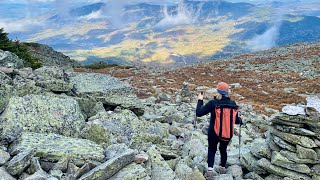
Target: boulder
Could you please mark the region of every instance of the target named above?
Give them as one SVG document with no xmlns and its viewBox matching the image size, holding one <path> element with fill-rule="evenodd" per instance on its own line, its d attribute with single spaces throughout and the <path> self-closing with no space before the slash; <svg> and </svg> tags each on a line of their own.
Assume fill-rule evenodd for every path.
<svg viewBox="0 0 320 180">
<path fill-rule="evenodd" d="M 57 92 L 69 92 L 73 88 L 71 82 L 70 84 L 68 76 L 66 72 L 67 71 L 73 71 L 71 70 L 67 70 L 60 67 L 57 67 L 54 66 L 50 67 L 42 67 L 38 69 L 35 70 L 34 73 L 38 77 L 36 83 L 37 81 L 37 85 L 46 89 L 50 91 Z"/>
<path fill-rule="evenodd" d="M 290 115 L 294 116 L 295 115 L 306 115 L 305 110 L 303 107 L 296 106 L 292 106 L 288 105 L 282 108 L 282 112 L 287 114 Z"/>
<path fill-rule="evenodd" d="M 184 155 L 193 158 L 197 156 L 206 157 L 207 155 L 207 149 L 200 139 L 191 139 L 191 140 L 185 143 L 182 149 Z"/>
<path fill-rule="evenodd" d="M 303 128 L 299 128 L 287 126 L 279 126 L 275 125 L 277 126 L 272 126 L 276 129 L 282 132 L 293 134 L 305 136 L 316 137 L 317 134 L 307 129 Z"/>
<path fill-rule="evenodd" d="M 0 150 L 0 166 L 1 166 L 7 162 L 10 158 L 10 154 L 5 151 L 1 149 Z"/>
<path fill-rule="evenodd" d="M 38 171 L 32 175 L 27 177 L 28 178 L 23 179 L 26 180 L 43 180 L 41 179 L 45 180 L 44 179 L 46 180 L 50 178 L 50 175 L 46 172 L 44 170 L 40 170 Z"/>
<path fill-rule="evenodd" d="M 273 165 L 276 165 L 290 170 L 301 173 L 308 174 L 312 171 L 310 169 L 307 165 L 303 164 L 299 164 L 289 160 L 280 153 L 275 151 L 271 153 L 273 154 L 272 155 L 271 162 Z"/>
<path fill-rule="evenodd" d="M 6 168 L 0 167 L 0 180 L 15 180 L 15 178 L 10 175 L 5 169 Z"/>
<path fill-rule="evenodd" d="M 266 140 L 261 138 L 259 139 L 255 139 L 253 143 L 252 144 L 251 149 L 251 153 L 255 156 L 259 158 L 263 158 L 264 157 L 270 159 L 271 157 L 271 151 Z"/>
<path fill-rule="evenodd" d="M 122 169 L 109 179 L 110 180 L 130 180 L 134 179 L 145 180 L 149 180 L 151 179 L 147 173 L 145 167 L 144 169 L 141 165 L 132 163 L 133 164 L 131 164 L 127 166 Z"/>
<path fill-rule="evenodd" d="M 250 171 L 253 172 L 257 173 L 258 174 L 266 174 L 266 170 L 262 169 L 264 168 L 259 167 L 257 163 L 258 159 L 254 156 L 253 156 L 251 152 L 246 153 L 242 154 L 241 158 L 240 159 L 241 164 Z"/>
<path fill-rule="evenodd" d="M 175 173 L 174 172 L 164 160 L 160 154 L 153 145 L 152 147 L 149 148 L 147 152 L 150 158 L 149 164 L 150 162 L 151 166 L 151 179 L 157 180 L 158 179 L 164 179 L 169 180 L 178 179 Z"/>
<path fill-rule="evenodd" d="M 311 168 L 314 174 L 318 175 L 319 177 L 320 175 L 320 164 L 316 164 L 318 165 L 315 165 Z"/>
<path fill-rule="evenodd" d="M 263 178 L 256 173 L 252 172 L 249 173 L 244 176 L 244 178 L 249 179 L 259 180 L 263 180 Z"/>
<path fill-rule="evenodd" d="M 237 165 L 233 165 L 229 167 L 228 166 L 227 173 L 227 174 L 231 174 L 234 178 L 242 178 L 243 174 L 243 172 L 241 166 Z"/>
<path fill-rule="evenodd" d="M 2 133 L 1 137 L 7 141 L 7 142 L 11 142 L 16 139 L 19 134 L 23 131 L 41 133 L 55 133 L 67 136 L 78 137 L 81 129 L 83 128 L 85 121 L 78 104 L 75 100 L 69 97 L 55 96 L 32 95 L 28 95 L 23 97 L 12 97 L 10 100 L 6 109 L 0 117 L 3 126 Z"/>
<path fill-rule="evenodd" d="M 276 144 L 283 149 L 290 150 L 288 151 L 296 152 L 297 149 L 295 148 L 297 147 L 287 142 L 280 138 L 275 135 L 271 136 L 273 137 L 273 140 L 275 143 Z"/>
<path fill-rule="evenodd" d="M 136 112 L 140 115 L 144 113 L 141 104 L 137 98 L 133 87 L 123 82 L 116 78 L 112 77 L 108 75 L 91 73 L 71 73 L 70 76 L 70 80 L 74 87 L 73 90 L 78 96 L 85 97 L 89 96 L 93 97 L 107 105 L 117 106 L 121 106 L 129 109 Z"/>
<path fill-rule="evenodd" d="M 300 145 L 307 148 L 313 148 L 317 147 L 317 146 L 314 141 L 310 138 L 303 136 L 296 135 L 292 134 L 286 133 L 281 132 L 274 129 L 273 129 L 271 133 L 292 144 L 295 144 Z"/>
<path fill-rule="evenodd" d="M 177 164 L 175 167 L 175 173 L 179 179 L 191 179 L 191 174 L 192 176 L 193 170 L 188 166 L 188 162 L 185 162 L 189 160 L 185 159 L 181 159 Z"/>
<path fill-rule="evenodd" d="M 269 172 L 269 173 L 283 177 L 289 177 L 299 179 L 307 180 L 311 180 L 312 179 L 308 176 L 304 174 L 298 173 L 278 166 L 272 165 L 270 161 L 264 158 L 261 158 L 257 163 L 258 165 Z"/>
<path fill-rule="evenodd" d="M 39 160 L 39 158 L 37 157 L 33 157 L 31 160 L 30 165 L 26 172 L 29 174 L 33 174 L 40 170 L 42 170 Z"/>
<path fill-rule="evenodd" d="M 56 162 L 62 159 L 67 157 L 71 159 L 75 164 L 81 165 L 89 161 L 97 161 L 102 162 L 104 159 L 104 149 L 99 145 L 91 141 L 83 139 L 72 138 L 59 135 L 55 134 L 50 134 L 28 133 L 27 132 L 22 134 L 18 141 L 13 144 L 10 149 L 10 154 L 17 154 L 17 153 L 32 149 L 35 149 L 36 156 L 50 161 L 52 162 Z"/>
<path fill-rule="evenodd" d="M 90 121 L 92 122 L 87 122 L 85 127 L 81 130 L 81 137 L 95 142 L 105 147 L 109 146 L 111 144 L 110 135 L 110 134 L 107 129 L 106 129 L 99 123 L 95 121 Z"/>
<path fill-rule="evenodd" d="M 317 154 L 313 149 L 305 148 L 301 146 L 297 145 L 297 153 L 299 158 L 303 159 L 307 159 L 316 160 L 318 159 Z"/>
<path fill-rule="evenodd" d="M 81 176 L 80 180 L 90 180 L 88 179 L 97 180 L 102 180 L 107 179 L 111 177 L 124 167 L 131 163 L 134 159 L 134 157 L 136 153 L 136 151 L 132 150 L 128 150 L 128 151 L 112 158 L 113 159 L 110 159 L 104 163 L 96 167 L 87 173 L 82 176 Z"/>
<path fill-rule="evenodd" d="M 109 146 L 105 149 L 105 156 L 107 160 L 111 159 L 116 156 L 118 156 L 128 151 L 129 149 L 127 145 L 125 144 L 113 144 Z"/>
<path fill-rule="evenodd" d="M 18 69 L 19 68 L 23 68 L 24 66 L 24 61 L 21 59 L 16 55 L 8 51 L 4 51 L 0 49 L 0 68 L 1 66 L 3 67 L 14 68 Z"/>
<path fill-rule="evenodd" d="M 1 75 L 3 74 L 0 72 L 0 114 L 4 111 L 8 103 L 11 96 L 12 96 L 13 86 L 8 84 L 12 81 L 11 80 L 8 76 L 8 80 L 5 74 L 3 78 Z"/>
<path fill-rule="evenodd" d="M 223 175 L 215 176 L 214 175 L 213 180 L 233 180 L 233 178 L 231 174 L 221 174 Z"/>
<path fill-rule="evenodd" d="M 281 150 L 280 153 L 289 160 L 300 164 L 315 164 L 319 163 L 319 161 L 308 159 L 302 159 L 298 157 L 297 153 L 294 153 L 289 151 Z"/>
<path fill-rule="evenodd" d="M 21 97 L 24 96 L 32 94 L 40 94 L 44 92 L 45 90 L 42 88 L 38 86 L 37 87 L 36 81 L 35 81 L 31 79 L 26 79 L 21 77 L 17 75 L 13 80 L 13 85 L 14 89 L 13 90 L 12 95 L 19 96 Z"/>
<path fill-rule="evenodd" d="M 15 156 L 7 163 L 6 164 L 6 169 L 10 174 L 15 176 L 20 174 L 27 169 L 31 162 L 31 160 L 35 153 L 35 151 L 31 149 L 32 150 L 26 150 L 22 152 L 21 152 Z"/>
</svg>

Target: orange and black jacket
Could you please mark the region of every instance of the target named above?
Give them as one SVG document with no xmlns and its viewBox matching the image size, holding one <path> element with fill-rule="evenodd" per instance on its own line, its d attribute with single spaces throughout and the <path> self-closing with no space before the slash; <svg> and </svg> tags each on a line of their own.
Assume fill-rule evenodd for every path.
<svg viewBox="0 0 320 180">
<path fill-rule="evenodd" d="M 198 102 L 196 110 L 196 116 L 199 117 L 206 115 L 209 113 L 211 113 L 210 119 L 210 123 L 208 131 L 208 136 L 213 136 L 217 137 L 218 135 L 215 133 L 214 128 L 215 121 L 216 117 L 216 113 L 215 111 L 216 107 L 225 106 L 233 107 L 234 108 L 238 108 L 237 104 L 227 96 L 222 96 L 222 99 L 220 100 L 216 99 L 209 101 L 204 107 L 203 104 L 203 100 L 198 100 Z M 238 112 L 236 115 L 236 117 L 235 124 L 239 124 L 242 125 L 242 119 L 238 116 Z M 232 137 L 231 135 L 230 140 Z"/>
</svg>

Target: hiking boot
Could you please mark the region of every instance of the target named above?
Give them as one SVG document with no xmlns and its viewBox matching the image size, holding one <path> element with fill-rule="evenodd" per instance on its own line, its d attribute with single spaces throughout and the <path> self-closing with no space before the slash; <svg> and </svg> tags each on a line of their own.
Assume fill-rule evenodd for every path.
<svg viewBox="0 0 320 180">
<path fill-rule="evenodd" d="M 218 175 L 218 173 L 214 170 L 213 169 L 209 169 L 205 174 L 205 178 L 208 180 L 214 179 L 213 178 L 213 177 Z"/>
<path fill-rule="evenodd" d="M 222 174 L 226 174 L 227 170 L 225 167 L 219 166 L 215 166 L 215 168 L 214 168 L 217 173 Z"/>
</svg>

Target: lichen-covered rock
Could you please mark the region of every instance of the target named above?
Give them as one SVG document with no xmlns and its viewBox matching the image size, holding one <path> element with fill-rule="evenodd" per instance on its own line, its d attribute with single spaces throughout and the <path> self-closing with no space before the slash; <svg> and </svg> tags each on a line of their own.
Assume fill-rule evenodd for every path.
<svg viewBox="0 0 320 180">
<path fill-rule="evenodd" d="M 151 179 L 158 180 L 169 180 L 178 179 L 176 175 L 166 162 L 161 156 L 154 146 L 152 147 L 150 147 L 147 152 L 150 158 L 149 164 L 150 162 L 151 166 Z"/>
<path fill-rule="evenodd" d="M 111 159 L 116 156 L 118 156 L 128 151 L 129 149 L 129 147 L 125 144 L 113 144 L 109 146 L 105 149 L 105 156 L 107 160 Z"/>
<path fill-rule="evenodd" d="M 30 176 L 29 175 L 26 179 L 25 177 L 25 180 L 39 180 L 46 179 L 46 180 L 51 176 L 43 170 L 42 169 L 36 172 Z"/>
<path fill-rule="evenodd" d="M 298 157 L 297 153 L 294 153 L 289 151 L 281 150 L 280 153 L 289 160 L 297 163 L 304 164 L 316 164 L 319 163 L 315 160 L 309 159 L 302 159 Z"/>
<path fill-rule="evenodd" d="M 187 159 L 181 159 L 177 164 L 175 167 L 175 173 L 179 179 L 191 179 L 192 171 L 193 173 L 192 167 L 191 169 L 188 165 L 188 162 L 185 162 L 189 160 Z"/>
<path fill-rule="evenodd" d="M 251 152 L 247 152 L 249 153 L 245 153 L 241 155 L 240 161 L 243 166 L 249 170 L 249 171 L 254 172 L 258 174 L 266 174 L 266 170 L 262 169 L 264 168 L 259 167 L 257 163 L 258 159 L 254 156 L 253 156 Z"/>
<path fill-rule="evenodd" d="M 122 82 L 118 79 L 105 74 L 85 73 L 72 73 L 70 76 L 70 80 L 74 87 L 73 90 L 78 96 L 83 97 L 92 97 L 96 99 L 104 104 L 111 106 L 120 106 L 126 109 L 129 109 L 139 116 L 144 114 L 144 108 L 141 101 L 136 97 L 135 90 L 133 87 L 126 83 Z"/>
<path fill-rule="evenodd" d="M 211 179 L 214 180 L 233 180 L 233 178 L 231 174 L 223 174 L 221 175 L 215 176 Z"/>
<path fill-rule="evenodd" d="M 264 139 L 255 139 L 253 143 L 252 142 L 251 152 L 253 155 L 259 158 L 263 158 L 264 157 L 270 159 L 271 157 L 271 151 L 266 140 Z"/>
<path fill-rule="evenodd" d="M 25 96 L 31 94 L 40 94 L 45 91 L 44 90 L 44 89 L 38 86 L 37 86 L 35 81 L 31 79 L 26 79 L 19 76 L 15 76 L 15 77 L 13 80 L 13 85 L 14 89 L 13 90 L 12 95 L 19 96 Z"/>
<path fill-rule="evenodd" d="M 10 154 L 5 151 L 1 149 L 0 150 L 0 166 L 1 166 L 7 162 L 10 158 Z"/>
<path fill-rule="evenodd" d="M 50 67 L 42 67 L 34 71 L 34 74 L 36 74 L 38 78 L 37 79 L 37 85 L 51 91 L 58 92 L 70 92 L 73 87 L 71 83 L 70 84 L 68 76 L 66 72 L 66 71 L 70 71 L 72 70 L 67 70 L 60 67 L 57 67 L 54 66 Z"/>
<path fill-rule="evenodd" d="M 313 172 L 313 174 L 315 174 L 319 176 L 320 176 L 320 164 L 316 164 L 318 165 L 315 165 L 311 168 Z"/>
<path fill-rule="evenodd" d="M 5 169 L 6 168 L 0 167 L 0 180 L 15 180 L 15 178 L 10 175 Z"/>
<path fill-rule="evenodd" d="M 317 154 L 313 149 L 305 148 L 301 146 L 297 145 L 297 153 L 299 158 L 303 159 L 307 159 L 316 160 L 318 159 Z"/>
<path fill-rule="evenodd" d="M 241 166 L 237 165 L 233 165 L 229 167 L 228 166 L 227 173 L 227 174 L 231 174 L 234 178 L 242 178 L 243 174 L 243 172 Z"/>
<path fill-rule="evenodd" d="M 10 100 L 6 109 L 0 117 L 2 121 L 2 133 L 1 137 L 8 142 L 11 142 L 16 139 L 19 134 L 23 131 L 33 132 L 40 133 L 55 133 L 67 136 L 78 137 L 80 131 L 84 125 L 85 120 L 82 114 L 78 104 L 75 100 L 69 97 L 55 96 L 32 95 L 28 95 L 23 97 L 12 97 Z"/>
<path fill-rule="evenodd" d="M 189 157 L 193 158 L 197 156 L 206 157 L 207 155 L 207 149 L 201 141 L 202 140 L 196 139 L 192 139 L 186 143 L 185 144 L 183 147 L 183 153 L 186 155 L 191 156 Z"/>
<path fill-rule="evenodd" d="M 286 149 L 293 152 L 296 152 L 296 147 L 293 145 L 287 142 L 280 138 L 275 135 L 273 137 L 272 135 L 274 143 L 278 145 L 280 147 L 284 149 Z"/>
<path fill-rule="evenodd" d="M 24 67 L 24 61 L 21 59 L 16 55 L 8 51 L 4 51 L 0 49 L 0 66 L 5 67 L 20 68 Z"/>
<path fill-rule="evenodd" d="M 244 178 L 249 179 L 259 180 L 263 180 L 263 178 L 256 173 L 252 172 L 249 173 L 244 176 Z"/>
<path fill-rule="evenodd" d="M 303 164 L 299 164 L 289 160 L 278 152 L 274 152 L 276 151 L 272 152 L 271 164 L 275 165 L 291 170 L 297 172 L 308 174 L 312 171 L 310 169 L 307 165 Z"/>
<path fill-rule="evenodd" d="M 105 147 L 106 147 L 111 144 L 110 135 L 110 134 L 107 129 L 106 129 L 100 124 L 93 121 L 91 122 L 87 122 L 85 127 L 82 129 L 81 133 L 81 137 L 95 142 Z"/>
<path fill-rule="evenodd" d="M 12 158 L 6 165 L 6 170 L 12 175 L 18 175 L 20 174 L 27 169 L 31 162 L 31 160 L 35 153 L 33 152 L 36 152 L 32 149 L 30 150 L 26 150 L 21 152 Z"/>
<path fill-rule="evenodd" d="M 11 154 L 16 154 L 22 152 L 26 150 L 35 149 L 36 155 L 38 157 L 55 162 L 67 157 L 71 159 L 75 163 L 81 165 L 88 161 L 94 160 L 102 162 L 104 159 L 104 149 L 99 145 L 91 141 L 83 139 L 79 139 L 67 137 L 55 134 L 49 134 L 29 133 L 25 132 L 21 136 L 15 144 L 11 146 L 10 150 Z"/>
<path fill-rule="evenodd" d="M 124 167 L 131 163 L 134 159 L 134 157 L 136 153 L 136 151 L 132 150 L 128 150 L 128 151 L 110 159 L 104 163 L 98 166 L 82 176 L 81 176 L 80 180 L 102 180 L 107 179 L 111 177 L 120 170 Z"/>
<path fill-rule="evenodd" d="M 0 114 L 4 110 L 6 106 L 9 101 L 9 100 L 12 95 L 13 88 L 12 83 L 12 82 L 11 78 L 5 74 L 4 73 L 0 72 Z"/>
<path fill-rule="evenodd" d="M 151 179 L 149 175 L 147 174 L 146 169 L 141 166 L 142 165 L 131 163 L 133 164 L 131 164 L 127 166 L 122 169 L 109 179 L 110 180 L 131 180 L 135 179 L 144 180 L 149 180 Z"/>
<path fill-rule="evenodd" d="M 313 148 L 318 147 L 312 139 L 305 136 L 296 135 L 292 134 L 286 133 L 281 132 L 274 129 L 273 129 L 271 133 L 290 143 L 300 145 L 307 148 Z"/>
<path fill-rule="evenodd" d="M 291 177 L 291 178 L 307 180 L 311 180 L 312 179 L 308 176 L 304 174 L 295 172 L 278 166 L 272 165 L 270 161 L 264 158 L 261 158 L 257 163 L 258 165 L 269 172 L 269 173 L 283 177 Z"/>
</svg>

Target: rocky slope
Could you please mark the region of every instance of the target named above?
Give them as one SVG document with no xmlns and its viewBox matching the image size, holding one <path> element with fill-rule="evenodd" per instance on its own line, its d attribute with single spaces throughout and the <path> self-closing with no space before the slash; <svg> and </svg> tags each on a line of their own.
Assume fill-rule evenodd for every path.
<svg viewBox="0 0 320 180">
<path fill-rule="evenodd" d="M 215 81 L 232 78 L 227 74 L 241 72 L 232 80 L 241 84 L 231 84 L 234 94 L 242 94 L 240 86 L 254 88 L 253 78 L 260 77 L 254 73 L 269 74 L 270 70 L 266 66 L 275 67 L 282 63 L 289 64 L 288 68 L 305 61 L 291 60 L 307 51 L 308 56 L 303 56 L 309 64 L 318 65 L 316 44 L 307 44 L 298 47 L 293 46 L 285 47 L 281 61 L 272 61 L 273 53 L 278 55 L 281 51 L 277 49 L 270 50 L 270 62 L 263 61 L 258 64 L 254 62 L 267 54 L 262 52 L 251 55 L 245 55 L 248 61 L 242 62 L 238 56 L 229 61 L 220 61 L 176 70 L 162 71 L 135 68 L 127 69 L 104 69 L 103 71 L 122 78 L 121 80 L 106 74 L 97 73 L 75 72 L 69 68 L 47 66 L 34 70 L 27 68 L 0 68 L 0 178 L 5 179 L 61 179 L 66 180 L 79 179 L 203 179 L 206 170 L 208 117 L 195 118 L 196 101 L 193 90 L 206 91 L 207 95 L 216 92 L 210 81 L 200 78 L 207 75 Z M 319 157 L 320 139 L 317 133 L 320 129 L 319 118 L 319 99 L 316 95 L 318 88 L 304 96 L 309 96 L 307 105 L 299 105 L 293 113 L 284 108 L 284 114 L 272 109 L 267 110 L 278 115 L 270 117 L 256 113 L 249 101 L 239 102 L 240 110 L 245 122 L 241 132 L 241 143 L 237 137 L 241 130 L 236 126 L 235 135 L 228 149 L 228 172 L 211 179 L 297 179 L 319 179 Z M 298 80 L 309 83 L 314 82 L 315 86 L 319 76 L 318 69 L 308 69 L 308 73 L 294 76 Z M 146 95 L 147 89 L 141 91 L 141 87 L 155 86 L 157 82 L 158 87 L 151 87 L 158 91 L 147 98 L 142 99 L 137 96 Z M 211 76 L 217 69 L 224 74 Z M 253 80 L 237 81 L 250 76 Z M 278 73 L 289 72 L 280 68 Z M 246 95 L 243 90 L 243 97 L 233 96 L 242 99 Z M 193 81 L 183 83 L 186 78 Z M 217 154 L 217 165 L 221 156 Z M 241 144 L 241 158 L 238 153 Z M 248 72 L 242 76 L 245 70 L 239 71 L 243 68 Z M 205 86 L 199 84 L 206 81 Z M 280 100 L 273 104 L 281 104 Z M 291 48 L 292 52 L 286 52 Z M 272 81 L 280 81 L 280 78 Z"/>
</svg>

